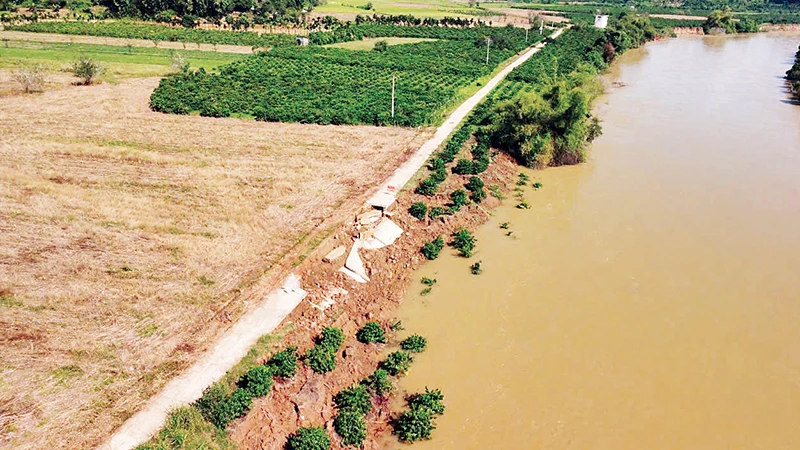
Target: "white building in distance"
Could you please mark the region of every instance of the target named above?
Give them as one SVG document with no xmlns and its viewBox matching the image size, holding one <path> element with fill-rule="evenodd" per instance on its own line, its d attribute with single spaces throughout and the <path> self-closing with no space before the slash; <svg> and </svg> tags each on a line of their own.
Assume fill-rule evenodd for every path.
<svg viewBox="0 0 800 450">
<path fill-rule="evenodd" d="M 607 27 L 608 21 L 608 15 L 605 15 L 599 14 L 595 16 L 594 27 L 602 29 Z"/>
</svg>

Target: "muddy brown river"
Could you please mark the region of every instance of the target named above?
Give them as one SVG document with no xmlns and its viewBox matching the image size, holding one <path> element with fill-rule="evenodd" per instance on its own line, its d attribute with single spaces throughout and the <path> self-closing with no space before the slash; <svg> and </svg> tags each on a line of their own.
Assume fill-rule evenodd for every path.
<svg viewBox="0 0 800 450">
<path fill-rule="evenodd" d="M 430 441 L 414 444 L 414 449 L 800 449 L 800 106 L 788 103 L 782 78 L 800 44 L 799 34 L 763 34 L 728 38 L 682 38 L 653 43 L 622 56 L 609 77 L 626 84 L 599 99 L 596 111 L 603 120 L 604 135 L 594 143 L 588 164 L 527 173 L 544 185 L 540 190 L 524 189 L 530 210 L 517 210 L 511 197 L 477 233 L 477 253 L 470 261 L 448 254 L 423 267 L 417 275 L 439 279 L 430 296 L 418 295 L 424 286 L 413 286 L 399 314 L 406 329 L 426 335 L 430 344 L 401 383 L 404 390 L 417 391 L 427 386 L 443 389 L 447 409 Z M 480 259 L 485 273 L 471 276 L 468 266 Z M 511 237 L 498 225 L 510 221 Z"/>
</svg>

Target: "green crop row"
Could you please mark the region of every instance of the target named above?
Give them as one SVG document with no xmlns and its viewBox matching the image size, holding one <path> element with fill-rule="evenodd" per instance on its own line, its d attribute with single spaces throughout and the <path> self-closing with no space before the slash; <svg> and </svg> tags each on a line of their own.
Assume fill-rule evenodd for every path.
<svg viewBox="0 0 800 450">
<path fill-rule="evenodd" d="M 440 40 L 390 46 L 383 51 L 360 51 L 314 47 L 275 48 L 222 67 L 218 73 L 186 72 L 164 78 L 151 97 L 151 108 L 159 112 L 185 114 L 197 112 L 206 116 L 222 117 L 234 114 L 254 116 L 257 120 L 327 124 L 361 124 L 415 126 L 433 125 L 440 121 L 442 112 L 453 104 L 461 88 L 488 74 L 499 64 L 526 46 L 524 35 L 510 29 L 502 29 L 493 36 L 487 65 L 485 41 L 473 34 L 472 38 Z M 395 116 L 391 116 L 393 76 L 395 81 Z M 537 42 L 538 36 L 530 38 L 529 44 Z"/>
<path fill-rule="evenodd" d="M 256 33 L 243 31 L 193 29 L 154 24 L 135 23 L 124 21 L 96 22 L 87 22 L 73 21 L 71 22 L 39 22 L 12 26 L 8 26 L 7 30 L 30 32 L 96 36 L 161 41 L 204 43 L 219 45 L 236 45 L 261 48 L 268 47 L 296 45 L 296 37 L 282 34 L 266 34 L 260 35 Z"/>
</svg>

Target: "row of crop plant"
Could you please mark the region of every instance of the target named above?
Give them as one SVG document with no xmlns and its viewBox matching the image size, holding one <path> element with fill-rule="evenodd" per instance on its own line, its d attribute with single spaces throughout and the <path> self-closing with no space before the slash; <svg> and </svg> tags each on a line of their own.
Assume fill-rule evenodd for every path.
<svg viewBox="0 0 800 450">
<path fill-rule="evenodd" d="M 265 362 L 249 364 L 246 360 L 230 372 L 245 372 L 239 377 L 228 376 L 206 389 L 201 398 L 188 407 L 179 408 L 171 414 L 165 426 L 159 434 L 148 442 L 140 445 L 136 450 L 165 450 L 189 448 L 231 449 L 236 447 L 227 437 L 226 429 L 232 422 L 248 413 L 255 399 L 268 395 L 275 381 L 284 382 L 295 375 L 301 362 L 312 369 L 316 374 L 323 375 L 334 371 L 346 337 L 340 328 L 329 327 L 323 329 L 312 347 L 302 356 L 298 355 L 296 347 L 289 347 L 272 355 Z M 388 397 L 395 388 L 396 378 L 407 373 L 416 353 L 426 350 L 427 340 L 416 333 L 399 342 L 399 349 L 388 354 L 372 374 L 354 385 L 339 392 L 333 397 L 336 410 L 333 427 L 343 447 L 360 447 L 367 436 L 366 415 L 377 405 L 388 405 Z M 444 412 L 443 396 L 439 390 L 428 391 L 406 397 L 408 409 L 396 414 L 392 424 L 394 432 L 400 441 L 411 442 L 430 438 L 435 425 L 435 418 Z M 289 450 L 327 450 L 331 448 L 332 439 L 321 425 L 302 427 L 287 437 L 285 447 Z M 387 332 L 378 322 L 370 321 L 357 331 L 355 338 L 362 344 L 387 344 Z M 399 321 L 391 329 L 400 329 Z"/>
</svg>

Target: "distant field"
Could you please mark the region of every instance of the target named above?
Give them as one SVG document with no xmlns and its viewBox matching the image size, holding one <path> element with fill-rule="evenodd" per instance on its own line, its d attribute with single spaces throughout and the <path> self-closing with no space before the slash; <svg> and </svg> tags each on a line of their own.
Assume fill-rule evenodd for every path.
<svg viewBox="0 0 800 450">
<path fill-rule="evenodd" d="M 388 45 L 415 44 L 416 43 L 434 41 L 437 39 L 417 38 L 408 38 L 388 37 L 386 38 L 366 38 L 358 41 L 344 42 L 326 45 L 324 47 L 348 49 L 351 50 L 370 50 L 374 49 L 376 43 L 380 41 L 386 41 Z"/>
<path fill-rule="evenodd" d="M 413 15 L 417 17 L 429 17 L 433 18 L 452 17 L 471 17 L 490 16 L 496 14 L 481 8 L 471 8 L 467 2 L 460 2 L 441 0 L 407 1 L 399 0 L 329 0 L 313 9 L 313 14 L 318 15 L 334 14 L 371 15 L 375 13 L 389 15 Z M 368 2 L 372 4 L 372 10 L 364 9 Z"/>
<path fill-rule="evenodd" d="M 0 48 L 0 68 L 15 68 L 30 64 L 41 64 L 47 69 L 55 72 L 67 70 L 73 62 L 81 56 L 92 58 L 100 62 L 107 69 L 101 79 L 108 81 L 114 81 L 120 78 L 162 76 L 170 73 L 173 55 L 178 51 L 192 67 L 209 69 L 241 59 L 244 55 L 228 53 L 174 50 L 151 48 L 110 46 L 106 45 L 59 43 L 12 40 L 4 40 Z"/>
<path fill-rule="evenodd" d="M 290 250 L 297 244 L 312 247 L 331 225 L 350 216 L 349 209 L 363 202 L 369 186 L 384 178 L 422 138 L 418 130 L 366 127 L 329 127 L 159 114 L 148 109 L 149 96 L 159 80 L 150 78 L 88 87 L 68 86 L 33 95 L 0 98 L 0 400 L 0 447 L 19 449 L 91 448 L 208 346 L 225 326 L 264 296 L 281 267 L 291 266 Z M 0 84 L 8 81 L 8 72 L 0 69 Z"/>
</svg>

